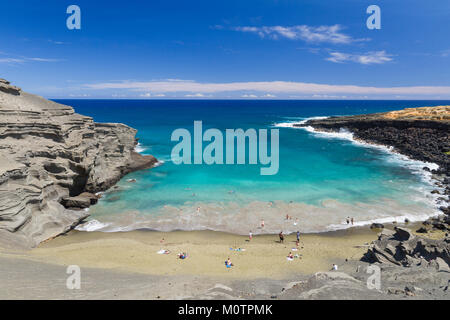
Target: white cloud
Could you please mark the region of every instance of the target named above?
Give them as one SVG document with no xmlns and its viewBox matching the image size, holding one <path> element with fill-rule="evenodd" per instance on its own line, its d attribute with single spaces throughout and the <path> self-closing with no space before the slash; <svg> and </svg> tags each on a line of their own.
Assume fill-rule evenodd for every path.
<svg viewBox="0 0 450 320">
<path fill-rule="evenodd" d="M 144 98 L 157 97 L 165 97 L 165 94 L 159 94 L 143 93 L 145 94 L 141 94 L 138 96 Z"/>
<path fill-rule="evenodd" d="M 313 43 L 320 43 L 325 42 L 337 44 L 346 44 L 358 41 L 366 41 L 370 39 L 353 39 L 352 37 L 341 32 L 343 26 L 336 24 L 338 25 L 326 26 L 327 25 L 315 27 L 306 25 L 288 26 L 273 26 L 251 27 L 247 26 L 234 28 L 234 30 L 243 32 L 256 33 L 262 38 L 267 37 L 274 39 L 285 38 L 293 40 L 301 40 Z"/>
<path fill-rule="evenodd" d="M 200 93 L 197 93 L 193 94 L 186 94 L 185 97 L 205 97 L 205 95 Z"/>
<path fill-rule="evenodd" d="M 92 95 L 88 94 L 69 94 L 69 97 L 77 98 L 84 97 L 89 97 Z"/>
<path fill-rule="evenodd" d="M 266 94 L 261 97 L 266 98 L 272 98 L 277 97 L 275 95 L 271 94 Z"/>
<path fill-rule="evenodd" d="M 165 81 L 131 82 L 133 81 L 87 84 L 83 87 L 95 90 L 118 90 L 148 92 L 171 93 L 179 92 L 184 93 L 186 97 L 205 97 L 205 94 L 221 92 L 234 92 L 238 93 L 243 97 L 241 92 L 259 92 L 273 94 L 294 94 L 299 95 L 304 94 L 349 95 L 411 95 L 415 96 L 428 95 L 439 95 L 450 96 L 450 86 L 414 86 L 392 87 L 381 87 L 350 85 L 345 85 L 323 84 L 299 82 L 275 81 L 247 82 L 211 83 L 202 83 L 194 81 L 187 81 L 180 80 L 176 81 Z"/>
<path fill-rule="evenodd" d="M 59 45 L 63 45 L 68 44 L 70 43 L 59 41 L 57 41 L 49 39 L 48 42 L 54 44 Z"/>
<path fill-rule="evenodd" d="M 366 65 L 371 64 L 381 64 L 392 61 L 392 55 L 388 54 L 384 51 L 376 51 L 370 52 L 363 54 L 351 54 L 339 52 L 330 52 L 330 56 L 326 60 L 337 63 L 352 62 L 358 63 Z"/>
<path fill-rule="evenodd" d="M 257 98 L 257 96 L 253 94 L 245 94 L 240 97 L 244 98 Z"/>
<path fill-rule="evenodd" d="M 29 61 L 46 62 L 56 62 L 61 61 L 60 59 L 56 59 L 42 58 L 24 58 Z"/>
<path fill-rule="evenodd" d="M 59 59 L 40 58 L 38 57 L 8 57 L 6 58 L 0 58 L 0 63 L 13 64 L 21 64 L 29 62 L 54 62 L 63 61 Z"/>
<path fill-rule="evenodd" d="M 12 58 L 0 58 L 0 63 L 6 63 L 10 64 L 17 63 L 24 63 L 25 61 L 24 59 Z"/>
</svg>

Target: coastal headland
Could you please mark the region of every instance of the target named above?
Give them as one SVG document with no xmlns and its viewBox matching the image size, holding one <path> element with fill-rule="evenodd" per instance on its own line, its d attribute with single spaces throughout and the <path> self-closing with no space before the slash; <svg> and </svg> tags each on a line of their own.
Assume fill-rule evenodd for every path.
<svg viewBox="0 0 450 320">
<path fill-rule="evenodd" d="M 153 166 L 157 161 L 154 157 L 141 155 L 134 151 L 137 144 L 136 130 L 122 124 L 95 123 L 92 118 L 77 114 L 71 108 L 22 91 L 5 80 L 0 80 L 0 242 L 7 246 L 20 247 L 34 247 L 43 241 L 68 231 L 86 218 L 89 214 L 85 209 L 98 200 L 95 193 L 107 190 L 129 172 Z"/>
<path fill-rule="evenodd" d="M 381 113 L 350 116 L 330 117 L 322 119 L 312 119 L 302 123 L 293 125 L 297 127 L 312 127 L 314 131 L 325 132 L 338 132 L 344 130 L 353 134 L 353 138 L 366 143 L 388 147 L 393 151 L 413 159 L 438 165 L 438 169 L 431 169 L 425 165 L 422 170 L 430 172 L 436 188 L 431 192 L 440 196 L 438 200 L 443 204 L 439 207 L 442 213 L 440 217 L 430 219 L 424 223 L 445 231 L 449 231 L 449 219 L 450 209 L 449 205 L 450 187 L 450 106 L 409 108 L 403 110 Z"/>
</svg>

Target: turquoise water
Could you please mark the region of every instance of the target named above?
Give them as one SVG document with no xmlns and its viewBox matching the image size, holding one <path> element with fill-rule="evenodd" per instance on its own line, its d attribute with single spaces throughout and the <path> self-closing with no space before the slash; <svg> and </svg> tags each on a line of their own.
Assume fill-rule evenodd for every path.
<svg viewBox="0 0 450 320">
<path fill-rule="evenodd" d="M 442 104 L 446 102 L 402 101 L 156 101 L 134 100 L 66 100 L 60 102 L 74 106 L 77 112 L 92 116 L 98 122 L 121 122 L 138 129 L 139 149 L 144 154 L 151 154 L 161 160 L 161 165 L 155 168 L 130 174 L 118 184 L 119 188 L 106 192 L 99 204 L 90 209 L 93 222 L 84 229 L 89 230 L 120 231 L 144 228 L 163 230 L 183 229 L 187 230 L 212 229 L 244 234 L 251 230 L 256 233 L 300 230 L 304 232 L 322 231 L 347 227 L 345 220 L 348 216 L 354 217 L 357 224 L 366 224 L 373 221 L 414 220 L 436 213 L 434 200 L 429 193 L 432 187 L 421 169 L 424 165 L 390 153 L 384 148 L 375 148 L 353 142 L 349 134 L 325 135 L 289 127 L 289 123 L 298 122 L 310 117 L 367 113 L 394 110 L 399 108 Z M 260 176 L 261 165 L 175 165 L 170 158 L 171 150 L 176 143 L 170 141 L 172 130 L 184 127 L 192 132 L 194 120 L 202 120 L 204 129 L 216 128 L 224 131 L 228 128 L 280 129 L 279 173 L 272 176 Z M 258 228 L 261 219 L 265 220 L 265 229 Z M 285 220 L 286 214 L 292 216 L 291 220 Z M 137 179 L 134 184 L 127 179 Z"/>
</svg>

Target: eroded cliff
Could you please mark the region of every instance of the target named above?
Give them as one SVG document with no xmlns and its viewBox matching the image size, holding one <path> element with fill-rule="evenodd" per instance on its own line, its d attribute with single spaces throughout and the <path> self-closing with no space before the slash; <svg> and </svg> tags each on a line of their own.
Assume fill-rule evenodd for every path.
<svg viewBox="0 0 450 320">
<path fill-rule="evenodd" d="M 136 130 L 123 124 L 95 123 L 92 118 L 78 114 L 71 108 L 22 91 L 5 80 L 0 79 L 0 243 L 13 246 L 32 247 L 47 239 L 68 231 L 88 216 L 88 212 L 82 209 L 96 202 L 94 193 L 108 189 L 129 172 L 150 167 L 157 162 L 153 156 L 142 156 L 134 151 L 136 144 Z"/>
</svg>

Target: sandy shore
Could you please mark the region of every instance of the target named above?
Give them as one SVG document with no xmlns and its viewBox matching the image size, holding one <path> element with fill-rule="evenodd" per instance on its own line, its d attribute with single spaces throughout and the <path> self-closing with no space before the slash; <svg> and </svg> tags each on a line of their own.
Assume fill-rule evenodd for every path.
<svg viewBox="0 0 450 320">
<path fill-rule="evenodd" d="M 138 231 L 119 233 L 85 232 L 74 231 L 42 244 L 38 248 L 22 253 L 20 257 L 34 261 L 62 265 L 78 265 L 82 267 L 106 269 L 154 275 L 197 275 L 219 277 L 245 278 L 247 279 L 265 277 L 276 279 L 284 278 L 297 274 L 309 274 L 319 271 L 328 271 L 333 263 L 341 265 L 348 259 L 359 259 L 366 250 L 365 245 L 376 239 L 376 232 L 366 229 L 356 229 L 318 234 L 303 234 L 297 251 L 291 249 L 296 248 L 295 235 L 287 235 L 283 244 L 279 243 L 278 236 L 274 235 L 254 236 L 251 242 L 248 237 L 209 231 L 181 232 L 181 231 L 166 233 L 146 231 Z M 229 256 L 235 266 L 227 269 L 223 263 Z M 177 259 L 178 252 L 187 252 L 190 256 L 184 260 Z M 300 255 L 292 261 L 285 259 L 289 252 Z M 171 254 L 156 254 L 161 249 L 169 250 Z M 236 251 L 229 248 L 236 249 L 240 248 L 246 251 Z"/>
<path fill-rule="evenodd" d="M 306 279 L 317 272 L 329 271 L 333 263 L 339 265 L 339 271 L 354 273 L 356 267 L 362 264 L 359 260 L 367 250 L 366 245 L 377 238 L 377 232 L 365 227 L 325 233 L 302 235 L 298 251 L 291 251 L 295 246 L 295 235 L 287 235 L 284 244 L 279 243 L 277 234 L 256 236 L 249 242 L 248 237 L 211 231 L 177 232 L 166 233 L 147 231 L 138 231 L 118 233 L 86 232 L 73 231 L 66 235 L 43 243 L 37 248 L 26 251 L 0 249 L 0 299 L 183 299 L 190 298 L 213 299 L 234 299 L 239 298 L 270 299 L 274 292 L 282 292 L 289 284 Z M 68 265 L 79 265 L 82 273 L 82 290 L 68 290 L 66 286 Z M 229 256 L 235 266 L 227 270 L 223 263 Z M 189 256 L 186 260 L 177 259 L 177 252 L 188 252 Z M 301 256 L 288 262 L 286 257 L 290 251 Z M 170 250 L 171 254 L 156 254 L 162 249 Z M 242 248 L 246 251 L 236 251 L 231 249 Z M 350 293 L 356 297 L 361 293 Z M 379 298 L 370 295 L 365 298 Z"/>
</svg>

